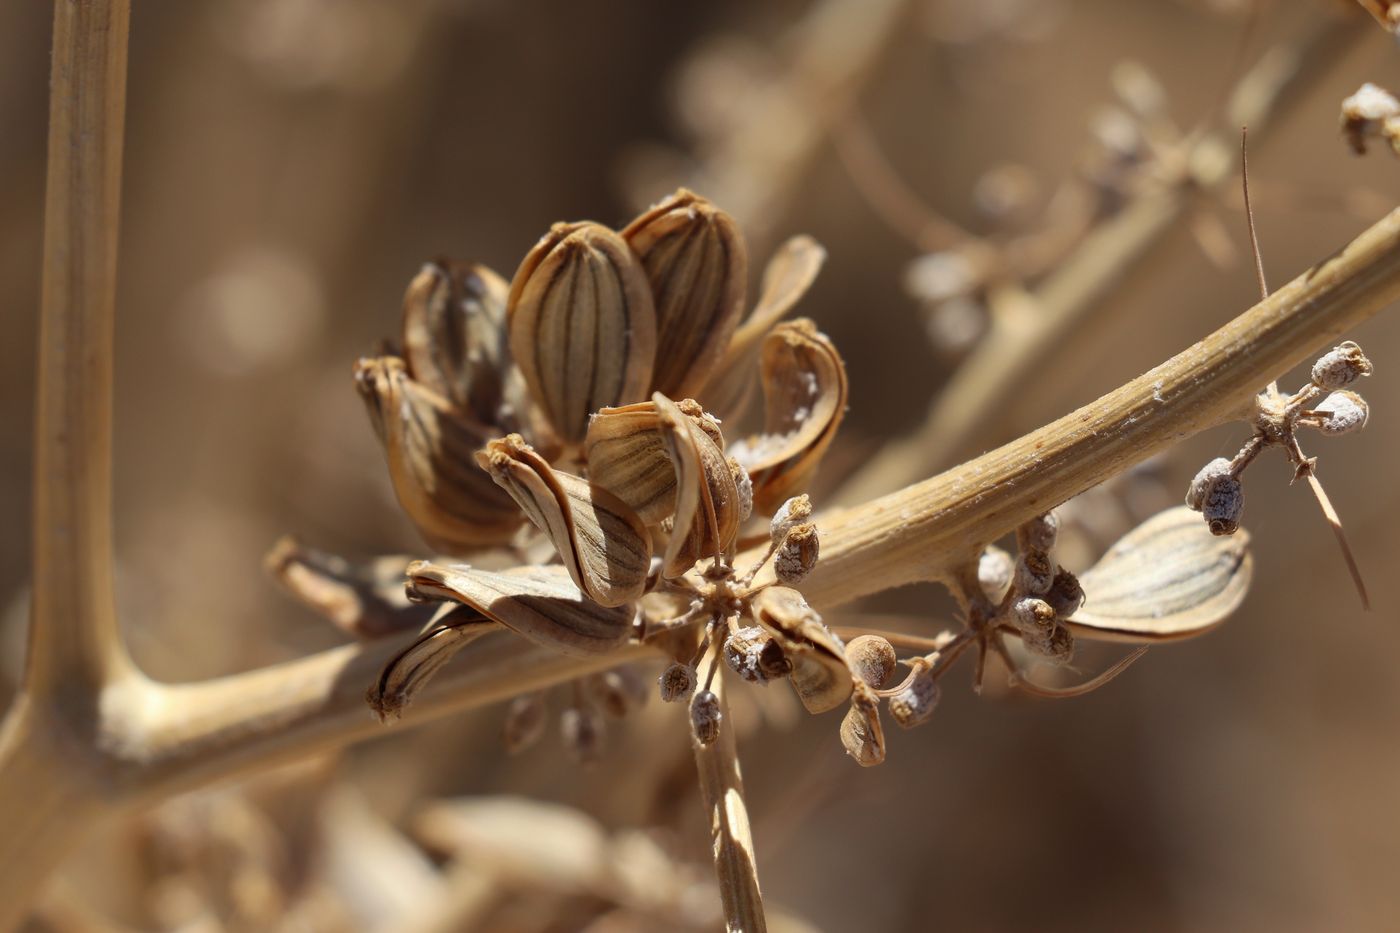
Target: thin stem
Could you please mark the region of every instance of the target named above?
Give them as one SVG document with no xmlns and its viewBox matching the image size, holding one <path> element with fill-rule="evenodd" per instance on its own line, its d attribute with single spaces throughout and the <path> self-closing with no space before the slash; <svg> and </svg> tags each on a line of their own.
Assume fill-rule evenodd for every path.
<svg viewBox="0 0 1400 933">
<path fill-rule="evenodd" d="M 33 594 L 27 675 L 31 689 L 88 696 L 130 667 L 118 635 L 114 604 L 111 516 L 111 436 L 114 299 L 129 16 L 129 0 L 62 1 L 55 4 L 34 463 Z"/>
<path fill-rule="evenodd" d="M 718 651 L 707 655 L 705 679 L 713 678 L 712 690 L 719 698 L 721 721 L 718 737 L 708 745 L 693 742 L 702 799 L 707 812 L 717 876 L 727 930 L 760 933 L 766 929 L 766 925 L 735 737 L 735 726 L 730 716 L 724 694 L 724 678 L 714 674 L 723 664 Z"/>
</svg>

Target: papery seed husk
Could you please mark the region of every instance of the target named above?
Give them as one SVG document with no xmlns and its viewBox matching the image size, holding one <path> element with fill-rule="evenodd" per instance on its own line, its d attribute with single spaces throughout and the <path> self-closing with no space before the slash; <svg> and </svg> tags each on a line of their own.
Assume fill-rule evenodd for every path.
<svg viewBox="0 0 1400 933">
<path fill-rule="evenodd" d="M 720 557 L 732 546 L 739 530 L 740 498 L 728 461 L 707 430 L 685 414 L 683 407 L 655 392 L 653 398 L 661 418 L 663 440 L 676 470 L 677 490 L 674 523 L 664 558 L 664 574 L 669 577 L 679 576 L 691 568 L 699 559 Z"/>
<path fill-rule="evenodd" d="M 490 442 L 476 457 L 493 480 L 508 492 L 533 523 L 549 536 L 573 580 L 589 597 L 603 606 L 618 606 L 638 600 L 645 591 L 650 562 L 651 542 L 647 527 L 630 507 L 611 492 L 578 476 L 554 469 L 517 434 Z"/>
<path fill-rule="evenodd" d="M 652 388 L 670 397 L 694 396 L 703 388 L 727 348 L 743 310 L 747 277 L 747 251 L 742 235 L 729 215 L 688 190 L 681 189 L 634 220 L 621 234 L 640 259 L 650 285 L 656 317 L 656 352 Z"/>
<path fill-rule="evenodd" d="M 895 651 L 889 640 L 877 635 L 860 635 L 846 645 L 846 655 L 853 673 L 872 688 L 880 689 L 886 686 L 896 670 L 897 660 Z"/>
<path fill-rule="evenodd" d="M 840 728 L 841 740 L 848 753 L 860 766 L 869 767 L 882 763 L 885 758 L 885 744 L 883 730 L 880 720 L 878 700 L 863 685 L 855 691 L 849 708 Z"/>
<path fill-rule="evenodd" d="M 507 303 L 510 350 L 532 394 L 556 432 L 566 443 L 582 442 L 591 412 L 644 396 L 649 386 L 656 347 L 656 318 L 645 273 L 632 250 L 616 233 L 596 223 L 556 224 L 525 258 L 512 281 Z"/>
<path fill-rule="evenodd" d="M 392 357 L 359 360 L 354 379 L 383 445 L 397 501 L 426 541 L 442 553 L 456 555 L 508 542 L 522 522 L 514 502 L 475 466 L 473 455 L 489 435 L 487 429 L 455 413 L 448 401 L 410 378 L 402 361 Z"/>
<path fill-rule="evenodd" d="M 765 402 L 764 433 L 731 446 L 730 453 L 746 468 L 753 482 L 755 509 L 768 513 L 783 501 L 806 487 L 820 460 L 834 438 L 847 406 L 848 386 L 844 365 L 832 342 L 809 320 L 800 319 L 776 326 L 762 344 L 761 371 Z"/>
<path fill-rule="evenodd" d="M 448 566 L 419 562 L 408 567 L 410 595 L 428 599 L 457 600 L 535 642 L 574 656 L 589 656 L 612 651 L 626 643 L 632 632 L 633 609 L 631 605 L 605 608 L 586 596 L 570 577 L 567 570 L 561 566 L 523 567 L 497 573 L 461 565 Z"/>
<path fill-rule="evenodd" d="M 760 591 L 749 603 L 752 619 L 771 633 L 793 666 L 789 680 L 808 712 L 815 714 L 839 707 L 850 697 L 854 679 L 845 657 L 845 646 L 837 636 L 829 630 L 797 591 L 785 586 L 774 585 Z"/>
<path fill-rule="evenodd" d="M 1369 417 L 1369 407 L 1363 397 L 1356 393 L 1348 390 L 1339 390 L 1331 393 L 1315 406 L 1315 411 L 1322 414 L 1315 425 L 1322 433 L 1333 436 L 1346 434 L 1364 427 Z"/>
<path fill-rule="evenodd" d="M 480 264 L 441 261 L 428 263 L 411 282 L 405 294 L 403 313 L 403 356 L 414 379 L 446 398 L 453 406 L 484 423 L 494 423 L 500 410 L 505 382 L 511 363 L 504 316 L 509 284 L 492 270 Z"/>
</svg>

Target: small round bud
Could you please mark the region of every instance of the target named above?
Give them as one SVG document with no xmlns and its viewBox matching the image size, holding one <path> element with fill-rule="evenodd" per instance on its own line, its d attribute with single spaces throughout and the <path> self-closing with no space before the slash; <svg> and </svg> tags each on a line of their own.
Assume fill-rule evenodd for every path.
<svg viewBox="0 0 1400 933">
<path fill-rule="evenodd" d="M 867 689 L 858 688 L 853 695 L 850 706 L 840 728 L 841 741 L 847 752 L 863 767 L 878 765 L 885 759 L 884 736 L 879 717 L 878 699 L 869 693 Z"/>
<path fill-rule="evenodd" d="M 1050 552 L 1055 543 L 1059 528 L 1059 518 L 1052 512 L 1048 512 L 1021 525 L 1017 531 L 1018 543 L 1022 551 Z"/>
<path fill-rule="evenodd" d="M 1231 462 L 1228 458 L 1218 457 L 1206 464 L 1196 475 L 1192 480 L 1185 498 L 1185 504 L 1190 508 L 1197 511 L 1202 509 L 1206 494 L 1210 486 L 1218 479 L 1229 474 L 1231 467 Z"/>
<path fill-rule="evenodd" d="M 853 673 L 871 687 L 878 689 L 885 687 L 896 670 L 897 662 L 895 650 L 888 640 L 878 635 L 860 635 L 846 645 L 846 659 Z"/>
<path fill-rule="evenodd" d="M 765 679 L 760 668 L 760 659 L 764 644 L 770 640 L 765 629 L 755 626 L 739 628 L 730 634 L 723 643 L 723 657 L 730 669 L 748 682 L 758 682 Z"/>
<path fill-rule="evenodd" d="M 1242 485 L 1238 478 L 1227 475 L 1217 479 L 1206 491 L 1201 510 L 1212 534 L 1222 536 L 1234 534 L 1238 529 L 1244 502 Z"/>
<path fill-rule="evenodd" d="M 531 747 L 539 741 L 545 731 L 547 707 L 543 693 L 536 692 L 515 697 L 508 706 L 503 729 L 503 743 L 508 754 L 517 754 Z"/>
<path fill-rule="evenodd" d="M 1015 584 L 1018 594 L 1037 596 L 1044 595 L 1052 586 L 1055 570 L 1054 564 L 1044 552 L 1030 551 L 1021 554 L 1016 563 Z"/>
<path fill-rule="evenodd" d="M 1045 600 L 1037 598 L 1024 598 L 1016 601 L 1012 607 L 1011 618 L 1018 631 L 1028 635 L 1037 636 L 1050 632 L 1056 624 L 1056 614 L 1054 608 Z"/>
<path fill-rule="evenodd" d="M 812 515 L 812 507 L 810 498 L 804 494 L 789 499 L 781 505 L 772 518 L 770 526 L 770 534 L 773 544 L 780 546 L 790 529 L 794 526 L 806 521 Z"/>
<path fill-rule="evenodd" d="M 696 671 L 692 666 L 678 663 L 671 663 L 662 673 L 658 679 L 658 683 L 661 699 L 665 702 L 674 702 L 682 699 L 692 692 L 696 684 Z"/>
<path fill-rule="evenodd" d="M 1317 429 L 1328 435 L 1342 435 L 1364 427 L 1369 417 L 1369 406 L 1359 394 L 1348 390 L 1340 390 L 1331 393 L 1314 408 L 1322 416 L 1316 424 Z"/>
<path fill-rule="evenodd" d="M 995 546 L 989 546 L 983 551 L 978 564 L 978 581 L 985 595 L 991 602 L 999 602 L 1010 586 L 1014 573 L 1014 559 L 1004 550 Z"/>
<path fill-rule="evenodd" d="M 1022 639 L 1026 649 L 1044 662 L 1057 666 L 1067 665 L 1073 657 L 1074 641 L 1072 634 L 1066 626 L 1056 625 L 1047 632 L 1035 635 L 1022 632 Z"/>
<path fill-rule="evenodd" d="M 1316 361 L 1312 369 L 1311 378 L 1314 384 L 1326 390 L 1333 390 L 1346 387 L 1361 377 L 1370 375 L 1373 370 L 1372 365 L 1357 344 L 1351 341 L 1346 341 L 1329 351 Z"/>
<path fill-rule="evenodd" d="M 815 524 L 809 522 L 792 526 L 787 532 L 774 558 L 774 567 L 777 578 L 784 584 L 791 585 L 802 582 L 815 566 L 819 553 L 818 531 Z"/>
<path fill-rule="evenodd" d="M 941 690 L 930 669 L 924 668 L 917 673 L 907 686 L 888 700 L 889 711 L 899 726 L 907 729 L 921 724 L 930 718 L 940 699 Z"/>
<path fill-rule="evenodd" d="M 690 705 L 690 720 L 692 736 L 700 745 L 710 745 L 718 736 L 721 725 L 722 715 L 719 700 L 716 694 L 708 690 L 701 690 L 694 695 Z"/>
<path fill-rule="evenodd" d="M 1056 573 L 1050 589 L 1045 598 L 1058 618 L 1067 619 L 1081 608 L 1085 600 L 1085 594 L 1076 575 L 1061 567 Z"/>
<path fill-rule="evenodd" d="M 594 764 L 601 756 L 602 745 L 606 727 L 600 715 L 593 709 L 587 706 L 574 706 L 565 710 L 561 716 L 560 725 L 562 736 L 565 744 L 581 764 L 588 765 Z"/>
<path fill-rule="evenodd" d="M 738 508 L 739 522 L 742 523 L 748 520 L 752 513 L 754 500 L 752 480 L 748 473 L 735 458 L 729 457 L 727 462 L 735 483 L 738 496 Z"/>
</svg>

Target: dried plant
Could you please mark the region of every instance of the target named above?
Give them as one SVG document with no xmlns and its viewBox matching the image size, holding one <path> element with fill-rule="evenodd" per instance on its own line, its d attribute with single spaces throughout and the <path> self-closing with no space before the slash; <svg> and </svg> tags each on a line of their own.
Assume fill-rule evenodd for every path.
<svg viewBox="0 0 1400 933">
<path fill-rule="evenodd" d="M 56 4 L 36 446 L 33 601 L 24 683 L 0 730 L 0 930 L 23 921 L 39 883 L 98 823 L 183 791 L 303 758 L 448 712 L 509 700 L 504 745 L 518 751 L 544 734 L 551 688 L 568 691 L 559 731 L 581 762 L 597 762 L 607 719 L 630 717 L 654 688 L 689 736 L 715 864 L 715 883 L 640 833 L 609 833 L 580 814 L 524 803 L 444 801 L 421 808 L 411 833 L 448 868 L 426 873 L 406 854 L 395 877 L 434 893 L 407 923 L 419 931 L 501 922 L 500 891 L 527 891 L 544 919 L 557 903 L 587 900 L 601 923 L 764 930 L 770 916 L 801 926 L 763 903 L 732 709 L 743 685 L 789 690 L 809 715 L 845 710 L 832 729 L 857 766 L 877 766 L 890 757 L 883 714 L 904 730 L 930 722 L 957 661 L 968 659 L 976 691 L 1003 667 L 1009 684 L 1035 697 L 1070 698 L 1104 687 L 1156 644 L 1200 635 L 1222 623 L 1244 599 L 1253 571 L 1239 475 L 1265 447 L 1280 446 L 1323 505 L 1365 603 L 1358 567 L 1296 432 L 1342 435 L 1365 425 L 1369 408 L 1352 387 L 1373 368 L 1356 343 L 1335 340 L 1400 297 L 1400 211 L 1395 211 L 1270 296 L 1260 267 L 1261 302 L 1184 351 L 1077 411 L 944 472 L 823 512 L 813 481 L 844 419 L 852 386 L 835 344 L 808 318 L 787 319 L 816 279 L 826 253 L 810 236 L 793 236 L 775 251 L 747 314 L 748 246 L 739 224 L 721 205 L 683 188 L 617 229 L 591 221 L 555 224 L 526 255 L 510 281 L 474 261 L 433 260 L 407 285 L 398 339 L 354 366 L 354 381 L 381 444 L 395 496 L 428 550 L 357 564 L 287 538 L 266 559 L 280 586 L 353 639 L 351 644 L 242 674 L 176 685 L 152 681 L 130 659 L 115 616 L 110 519 L 113 304 L 129 7 L 123 0 Z M 926 214 L 918 224 L 926 291 L 996 305 L 1005 291 L 1054 274 L 1131 226 L 1139 250 L 1180 213 L 1184 190 L 1220 183 L 1227 163 L 1200 161 L 1208 139 L 1170 127 L 1143 72 L 1119 76 L 1144 149 L 1109 182 L 1093 172 L 1049 230 L 1006 239 L 972 237 Z M 323 917 L 320 881 L 279 888 L 287 859 L 269 828 L 235 796 L 151 820 L 147 843 L 173 891 L 242 891 L 223 911 L 256 928 L 278 912 Z M 1237 419 L 1253 429 L 1238 455 L 1209 462 L 1177 505 L 1136 524 L 1079 576 L 1061 564 L 1057 507 L 1194 434 Z M 865 595 L 928 580 L 945 586 L 958 606 L 957 626 L 918 635 L 867 617 L 859 627 L 834 624 L 830 612 Z M 1029 359 L 1057 329 L 1083 320 L 1092 299 L 1081 292 L 1020 337 L 990 332 L 976 351 Z M 879 154 L 849 100 L 827 116 L 845 160 L 881 199 Z M 402 840 L 352 799 L 336 798 L 332 831 L 397 846 Z M 1351 100 L 1343 126 L 1358 152 L 1394 115 Z M 1072 665 L 1086 640 L 1136 646 L 1097 674 L 1079 674 Z M 1274 380 L 1319 352 L 1307 385 L 1290 396 Z M 853 488 L 899 485 L 879 462 L 867 466 Z M 918 475 L 972 429 L 954 421 L 949 445 L 914 459 Z M 761 393 L 761 428 L 743 436 L 735 429 Z M 996 380 L 973 393 L 993 401 L 1006 387 Z M 898 10 L 882 10 L 876 34 L 890 31 Z M 244 888 L 216 876 L 228 865 Z"/>
</svg>

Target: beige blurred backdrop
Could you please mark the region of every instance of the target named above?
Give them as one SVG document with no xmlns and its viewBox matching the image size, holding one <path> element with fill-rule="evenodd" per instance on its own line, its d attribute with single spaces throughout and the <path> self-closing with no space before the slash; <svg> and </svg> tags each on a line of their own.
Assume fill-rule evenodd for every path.
<svg viewBox="0 0 1400 933">
<path fill-rule="evenodd" d="M 118 303 L 115 488 L 119 589 L 126 634 L 140 663 L 158 678 L 184 679 L 235 671 L 335 644 L 344 637 L 285 598 L 262 572 L 262 554 L 284 532 L 351 557 L 424 550 L 396 508 L 374 437 L 349 380 L 352 361 L 395 330 L 402 288 L 423 259 L 442 254 L 480 259 L 506 274 L 553 220 L 589 218 L 617 224 L 680 178 L 721 178 L 706 161 L 750 92 L 745 82 L 784 61 L 815 14 L 812 2 L 560 3 L 489 0 L 204 0 L 134 4 Z M 1112 685 L 1084 699 L 1045 703 L 991 690 L 978 699 L 957 670 L 930 725 L 891 736 L 888 762 L 862 771 L 842 753 L 835 715 L 802 720 L 771 711 L 741 739 L 764 893 L 783 909 L 827 930 L 1383 930 L 1400 926 L 1400 677 L 1400 492 L 1400 315 L 1389 310 L 1354 335 L 1376 364 L 1365 433 L 1311 444 L 1371 587 L 1375 611 L 1363 615 L 1318 508 L 1279 457 L 1264 457 L 1248 474 L 1245 524 L 1255 538 L 1256 581 L 1243 609 L 1216 633 L 1153 651 Z M 996 165 L 1021 164 L 1043 191 L 1074 170 L 1118 62 L 1136 60 L 1158 77 L 1174 120 L 1188 126 L 1210 112 L 1233 78 L 1247 16 L 1229 4 L 1071 0 L 1047 3 L 911 0 L 855 85 L 857 105 L 891 164 L 926 203 L 975 232 L 993 229 L 972 196 L 979 178 Z M 708 866 L 681 711 L 655 704 L 639 720 L 612 727 L 601 764 L 578 769 L 554 737 L 515 759 L 499 751 L 499 708 L 387 733 L 384 739 L 237 789 L 265 819 L 288 887 L 334 863 L 341 845 L 373 869 L 381 854 L 334 815 L 347 799 L 393 832 L 424 799 L 513 794 L 575 806 L 612 829 L 662 827 L 675 853 Z M 833 337 L 850 367 L 851 407 L 823 477 L 826 490 L 886 440 L 912 431 L 954 364 L 926 339 L 923 312 L 902 283 L 917 249 L 882 221 L 824 140 L 774 185 L 730 166 L 716 197 L 753 233 L 755 269 L 781 236 L 809 232 L 829 249 L 829 261 L 801 309 Z M 0 700 L 11 696 L 22 653 L 51 10 L 44 3 L 0 4 L 0 552 Z M 1019 395 L 988 417 L 988 441 L 1005 441 L 1135 376 L 1248 307 L 1257 295 L 1235 183 L 1197 208 L 1220 221 L 1238 255 L 1232 265 L 1208 261 L 1185 222 L 1109 295 L 1102 325 L 1066 336 Z M 1251 153 L 1264 265 L 1279 286 L 1381 216 L 1400 191 L 1400 163 L 1382 150 L 1357 159 L 1337 135 L 1338 102 L 1364 81 L 1400 86 L 1400 48 L 1359 14 L 1348 51 L 1310 77 Z M 50 903 L 75 900 L 128 929 L 177 929 L 181 911 L 162 900 L 161 826 L 207 805 L 196 798 L 108 829 L 68 865 Z M 1240 426 L 1191 439 L 1154 468 L 1149 500 L 1173 503 L 1196 468 L 1245 439 Z M 1289 0 L 1261 6 L 1244 64 L 1343 4 Z M 949 600 L 931 587 L 890 593 L 838 617 L 858 625 L 864 612 L 924 616 L 930 632 L 949 622 Z M 343 929 L 397 929 L 394 909 L 346 911 Z M 843 14 L 857 30 L 877 5 L 850 0 Z M 583 929 L 592 915 L 562 912 L 548 929 Z M 34 929 L 78 923 L 56 905 Z M 1084 655 L 1089 671 L 1116 656 L 1105 649 Z M 258 928 L 230 912 L 216 929 Z"/>
</svg>

